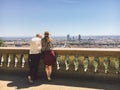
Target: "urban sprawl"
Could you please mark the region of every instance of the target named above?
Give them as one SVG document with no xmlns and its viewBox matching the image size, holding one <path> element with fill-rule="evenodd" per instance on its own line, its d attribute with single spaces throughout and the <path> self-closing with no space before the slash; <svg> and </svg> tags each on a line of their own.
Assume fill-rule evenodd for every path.
<svg viewBox="0 0 120 90">
<path fill-rule="evenodd" d="M 72 36 L 68 34 L 69 35 L 62 37 L 64 36 L 58 37 L 52 37 L 54 41 L 53 43 L 54 47 L 63 48 L 120 48 L 120 36 L 82 36 L 80 35 L 76 36 Z M 5 38 L 1 37 L 0 40 L 2 40 L 4 45 L 4 47 L 29 47 L 30 43 L 30 38 L 31 40 L 30 36 L 29 38 L 24 37 L 14 38 L 10 39 L 12 38 Z"/>
</svg>

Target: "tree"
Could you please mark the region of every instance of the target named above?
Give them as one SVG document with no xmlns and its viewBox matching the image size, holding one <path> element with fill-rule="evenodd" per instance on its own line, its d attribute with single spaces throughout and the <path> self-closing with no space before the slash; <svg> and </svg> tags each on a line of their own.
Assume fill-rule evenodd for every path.
<svg viewBox="0 0 120 90">
<path fill-rule="evenodd" d="M 3 40 L 0 40 L 0 47 L 3 47 L 4 45 Z"/>
</svg>

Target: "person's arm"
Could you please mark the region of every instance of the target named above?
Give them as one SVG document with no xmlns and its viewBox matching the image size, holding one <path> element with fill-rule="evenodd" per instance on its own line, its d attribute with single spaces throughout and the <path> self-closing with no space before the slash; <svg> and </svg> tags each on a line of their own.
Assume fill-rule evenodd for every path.
<svg viewBox="0 0 120 90">
<path fill-rule="evenodd" d="M 43 52 L 45 51 L 45 42 L 43 38 L 41 41 L 42 50 L 41 48 L 42 53 Z"/>
<path fill-rule="evenodd" d="M 53 49 L 53 39 L 50 39 L 50 49 Z"/>
<path fill-rule="evenodd" d="M 42 46 L 41 39 L 39 41 L 38 47 L 40 50 Z"/>
</svg>

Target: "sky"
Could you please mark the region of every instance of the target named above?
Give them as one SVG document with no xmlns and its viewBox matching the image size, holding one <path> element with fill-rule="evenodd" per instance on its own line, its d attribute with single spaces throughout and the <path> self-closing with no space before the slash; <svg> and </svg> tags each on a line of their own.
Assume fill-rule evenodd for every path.
<svg viewBox="0 0 120 90">
<path fill-rule="evenodd" d="M 45 31 L 49 31 L 52 36 L 65 36 L 69 34 L 70 35 L 96 35 L 120 35 L 120 0 L 0 0 L 0 37 L 7 36 L 12 36 L 10 37 L 19 36 L 33 36 L 39 33 L 43 35 Z"/>
</svg>

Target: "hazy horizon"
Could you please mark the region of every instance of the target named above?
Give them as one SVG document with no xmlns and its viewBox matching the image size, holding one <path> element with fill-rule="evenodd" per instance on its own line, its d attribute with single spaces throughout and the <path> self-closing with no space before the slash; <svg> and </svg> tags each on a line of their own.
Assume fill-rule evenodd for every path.
<svg viewBox="0 0 120 90">
<path fill-rule="evenodd" d="M 98 35 L 91 36 L 87 35 L 89 36 L 86 35 L 86 36 L 81 35 L 81 39 L 120 39 L 120 35 L 99 35 L 97 36 Z M 36 37 L 34 36 L 24 36 L 26 37 L 18 36 L 14 36 L 10 37 L 8 36 L 6 37 L 0 37 L 0 39 L 5 40 L 12 40 L 25 39 L 31 39 L 32 37 Z M 56 39 L 67 39 L 67 35 L 65 36 L 51 36 L 51 38 Z M 73 36 L 76 40 L 78 37 L 78 35 L 70 35 L 70 38 L 73 38 Z"/>
</svg>

